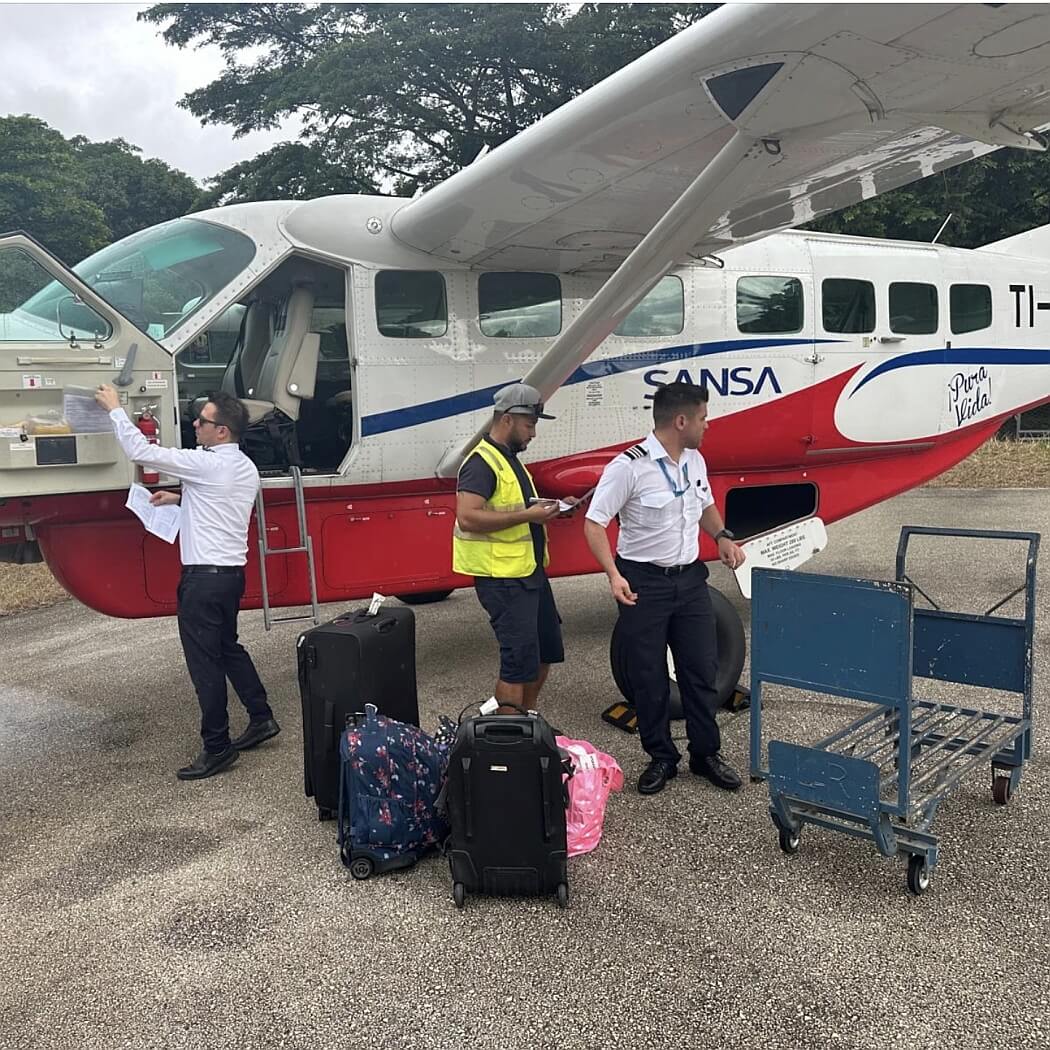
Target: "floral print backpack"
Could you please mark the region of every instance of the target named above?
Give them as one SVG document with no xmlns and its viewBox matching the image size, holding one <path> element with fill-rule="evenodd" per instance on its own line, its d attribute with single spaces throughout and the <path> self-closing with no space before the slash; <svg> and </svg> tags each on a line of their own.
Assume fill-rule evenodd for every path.
<svg viewBox="0 0 1050 1050">
<path fill-rule="evenodd" d="M 369 704 L 355 722 L 349 723 L 341 738 L 341 784 L 339 802 L 338 830 L 341 858 L 355 878 L 364 879 L 377 872 L 412 866 L 419 857 L 441 844 L 449 830 L 436 811 L 435 802 L 443 783 L 447 752 L 420 728 L 379 715 L 376 706 Z"/>
</svg>

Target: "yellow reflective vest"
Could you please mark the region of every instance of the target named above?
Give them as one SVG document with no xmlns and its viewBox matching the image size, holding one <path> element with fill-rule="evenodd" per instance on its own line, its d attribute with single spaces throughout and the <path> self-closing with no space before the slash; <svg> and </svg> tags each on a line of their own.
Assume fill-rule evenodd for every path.
<svg viewBox="0 0 1050 1050">
<path fill-rule="evenodd" d="M 461 529 L 457 520 L 453 538 L 453 567 L 455 572 L 473 576 L 501 578 L 522 578 L 530 576 L 537 567 L 530 523 L 525 522 L 489 533 L 473 533 Z M 477 453 L 494 472 L 496 479 L 496 488 L 484 509 L 500 512 L 511 512 L 524 509 L 523 494 L 517 475 L 505 456 L 489 442 L 482 440 L 470 454 Z M 545 531 L 544 566 L 549 563 Z M 533 478 L 522 465 L 531 484 Z"/>
</svg>

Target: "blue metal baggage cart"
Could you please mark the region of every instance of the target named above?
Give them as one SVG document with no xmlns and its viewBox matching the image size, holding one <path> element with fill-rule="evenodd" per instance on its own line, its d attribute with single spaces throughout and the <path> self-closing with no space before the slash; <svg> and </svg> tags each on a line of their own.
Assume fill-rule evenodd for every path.
<svg viewBox="0 0 1050 1050">
<path fill-rule="evenodd" d="M 751 776 L 769 781 L 771 815 L 784 853 L 797 853 L 804 825 L 811 824 L 872 841 L 882 855 L 908 854 L 907 885 L 914 895 L 926 891 L 938 857 L 938 840 L 930 829 L 938 806 L 978 764 L 991 763 L 993 801 L 1003 806 L 1017 787 L 1031 753 L 1035 573 L 1039 536 L 1035 533 L 904 527 L 898 545 L 895 581 L 881 582 L 757 568 L 753 574 L 752 633 Z M 916 535 L 1025 542 L 1028 546 L 1024 583 L 980 615 L 940 609 L 906 573 L 908 541 Z M 872 707 L 860 719 L 809 746 L 771 739 L 766 769 L 762 763 L 762 693 L 766 684 L 867 702 Z M 1020 715 L 914 697 L 913 676 L 1021 695 Z M 1011 599 L 1024 593 L 1024 618 L 993 615 Z M 915 608 L 916 592 L 933 608 Z"/>
</svg>

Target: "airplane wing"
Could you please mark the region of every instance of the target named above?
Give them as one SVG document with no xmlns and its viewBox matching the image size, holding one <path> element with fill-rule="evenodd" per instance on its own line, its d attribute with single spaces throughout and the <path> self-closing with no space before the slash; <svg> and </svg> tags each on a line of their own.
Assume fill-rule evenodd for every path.
<svg viewBox="0 0 1050 1050">
<path fill-rule="evenodd" d="M 1050 121 L 1050 13 L 1044 4 L 732 4 L 723 7 L 584 93 L 395 213 L 391 229 L 401 241 L 445 260 L 491 269 L 561 272 L 614 270 L 737 131 L 777 143 L 781 154 L 726 210 L 693 232 L 687 254 L 702 255 L 780 228 L 797 225 L 1006 145 L 1038 146 L 1025 132 Z"/>
<path fill-rule="evenodd" d="M 486 269 L 613 273 L 524 379 L 549 398 L 671 266 L 854 204 L 1005 145 L 1044 150 L 1039 128 L 1050 125 L 1050 12 L 1046 5 L 982 4 L 728 4 L 583 94 L 392 215 L 391 230 L 398 239 L 441 260 Z M 437 473 L 452 474 L 472 443 L 446 451 Z"/>
</svg>

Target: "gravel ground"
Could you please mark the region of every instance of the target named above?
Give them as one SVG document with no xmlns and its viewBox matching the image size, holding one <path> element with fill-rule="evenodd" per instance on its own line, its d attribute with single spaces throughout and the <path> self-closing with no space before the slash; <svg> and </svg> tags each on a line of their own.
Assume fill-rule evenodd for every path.
<svg viewBox="0 0 1050 1050">
<path fill-rule="evenodd" d="M 294 665 L 295 625 L 264 634 L 258 612 L 244 615 L 241 632 L 270 688 L 283 733 L 211 781 L 183 785 L 172 771 L 197 750 L 195 708 L 172 620 L 113 621 L 70 602 L 0 621 L 0 997 L 0 1048 L 370 1047 L 706 1047 L 759 1048 L 1009 1047 L 1050 1045 L 1050 789 L 1040 715 L 1045 707 L 1050 552 L 1044 552 L 1038 615 L 1035 754 L 1018 796 L 1003 810 L 992 805 L 985 768 L 968 780 L 937 816 L 942 858 L 927 895 L 907 896 L 901 859 L 883 860 L 866 844 L 809 829 L 797 857 L 779 853 L 762 783 L 728 796 L 686 773 L 650 800 L 632 790 L 644 762 L 636 741 L 596 717 L 615 695 L 606 656 L 613 611 L 600 577 L 570 579 L 554 585 L 565 624 L 568 663 L 553 674 L 544 705 L 554 724 L 614 754 L 625 768 L 629 789 L 610 800 L 604 839 L 597 852 L 570 862 L 572 906 L 564 913 L 551 901 L 471 899 L 462 913 L 453 908 L 446 865 L 435 857 L 408 871 L 355 884 L 339 863 L 330 824 L 319 824 L 301 789 L 301 733 Z M 1050 529 L 1050 494 L 1044 491 L 925 490 L 898 498 L 830 528 L 831 545 L 808 568 L 833 574 L 888 577 L 901 523 Z M 489 693 L 496 657 L 485 620 L 470 591 L 417 611 L 419 683 L 424 726 Z M 925 589 L 964 600 L 1004 582 L 1017 560 L 977 559 L 965 548 L 923 562 Z M 772 701 L 767 710 L 770 731 L 802 740 L 843 718 L 842 706 L 793 696 Z M 747 714 L 722 716 L 725 755 L 742 771 L 747 766 Z"/>
</svg>

